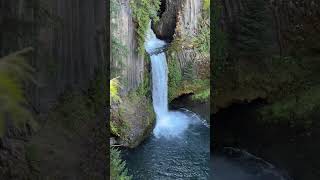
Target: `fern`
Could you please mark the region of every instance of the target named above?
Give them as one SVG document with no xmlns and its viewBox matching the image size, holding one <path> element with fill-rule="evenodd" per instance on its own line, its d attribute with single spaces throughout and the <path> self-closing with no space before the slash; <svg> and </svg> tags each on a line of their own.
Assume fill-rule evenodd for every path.
<svg viewBox="0 0 320 180">
<path fill-rule="evenodd" d="M 132 177 L 128 175 L 128 171 L 126 167 L 125 168 L 126 164 L 125 161 L 121 160 L 120 152 L 118 149 L 112 148 L 110 150 L 111 159 L 110 168 L 111 175 L 110 180 L 131 180 L 132 178 Z"/>
<path fill-rule="evenodd" d="M 32 114 L 27 107 L 28 103 L 24 93 L 23 86 L 27 81 L 31 81 L 35 82 L 32 75 L 34 71 L 32 67 L 26 62 L 24 56 L 20 55 L 31 50 L 32 49 L 27 49 L 10 55 L 6 57 L 0 59 L 0 137 L 4 135 L 6 130 L 6 120 L 11 119 L 15 126 L 22 129 L 26 127 L 26 124 L 29 124 L 32 128 L 36 128 L 37 124 L 33 118 Z"/>
</svg>

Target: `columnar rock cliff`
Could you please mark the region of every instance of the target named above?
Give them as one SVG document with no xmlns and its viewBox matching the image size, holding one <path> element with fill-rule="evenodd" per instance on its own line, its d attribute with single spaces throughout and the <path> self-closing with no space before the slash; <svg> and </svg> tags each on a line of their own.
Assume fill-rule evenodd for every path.
<svg viewBox="0 0 320 180">
<path fill-rule="evenodd" d="M 181 9 L 176 13 L 178 13 L 177 18 L 177 22 L 175 32 L 175 37 L 178 38 L 193 38 L 199 30 L 198 25 L 199 20 L 201 16 L 202 10 L 202 0 L 184 0 L 181 5 Z M 185 68 L 186 65 L 191 62 L 195 62 L 196 58 L 196 53 L 193 47 L 182 47 L 182 51 L 177 55 L 179 63 L 180 62 L 181 69 Z"/>
<path fill-rule="evenodd" d="M 181 1 L 165 0 L 166 8 L 161 17 L 160 21 L 155 25 L 154 29 L 158 37 L 165 40 L 173 40 L 174 36 L 176 39 L 181 38 L 192 38 L 198 31 L 198 21 L 201 16 L 202 4 L 202 0 L 179 0 Z M 186 64 L 191 61 L 195 59 L 195 54 L 194 50 L 189 47 L 182 47 L 183 49 L 178 55 L 178 59 L 180 63 L 182 70 Z"/>
<path fill-rule="evenodd" d="M 92 80 L 97 70 L 102 68 L 105 63 L 105 59 L 103 51 L 103 42 L 105 23 L 105 16 L 106 8 L 104 0 L 82 1 L 84 0 L 72 0 L 68 1 L 60 0 L 39 1 L 13 0 L 14 1 L 1 0 L 1 16 L 0 20 L 1 26 L 1 55 L 3 56 L 10 52 L 16 51 L 28 46 L 35 46 L 38 52 L 33 60 L 33 64 L 37 70 L 37 78 L 39 82 L 39 86 L 30 90 L 34 107 L 39 111 L 47 111 L 53 102 L 55 102 L 58 95 L 62 93 L 68 88 L 79 88 L 84 89 L 88 88 L 90 80 Z"/>
<path fill-rule="evenodd" d="M 105 23 L 105 15 L 106 7 L 103 0 L 86 1 L 80 0 L 65 1 L 63 0 L 40 1 L 44 9 L 45 7 L 51 15 L 49 23 L 47 27 L 42 27 L 39 32 L 40 53 L 37 64 L 42 77 L 44 73 L 48 79 L 46 79 L 39 91 L 39 97 L 48 97 L 37 101 L 42 108 L 55 99 L 54 97 L 69 88 L 77 88 L 84 89 L 88 88 L 90 82 L 99 68 L 102 69 L 106 61 L 103 51 L 104 47 L 103 42 Z"/>
<path fill-rule="evenodd" d="M 117 60 L 111 59 L 112 64 L 111 67 L 114 68 L 119 68 L 121 72 L 120 73 L 121 78 L 124 83 L 122 85 L 122 93 L 125 94 L 129 91 L 136 89 L 143 80 L 144 70 L 145 72 L 145 67 L 144 56 L 138 54 L 136 30 L 135 31 L 136 26 L 133 19 L 132 14 L 132 10 L 130 9 L 129 0 L 120 0 L 121 5 L 115 18 L 110 20 L 115 24 L 115 27 L 109 27 L 117 30 L 115 35 L 126 49 L 127 51 L 126 55 L 122 59 L 122 63 L 117 62 Z"/>
</svg>

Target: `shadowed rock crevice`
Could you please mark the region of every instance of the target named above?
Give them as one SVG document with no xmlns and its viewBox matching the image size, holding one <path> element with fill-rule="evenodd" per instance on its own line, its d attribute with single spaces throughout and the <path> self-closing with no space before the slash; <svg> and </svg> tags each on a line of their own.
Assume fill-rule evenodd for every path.
<svg viewBox="0 0 320 180">
<path fill-rule="evenodd" d="M 173 36 L 175 32 L 177 20 L 178 11 L 179 11 L 181 4 L 182 1 L 180 0 L 163 0 L 161 1 L 160 16 L 160 21 L 153 25 L 153 29 L 158 39 L 165 40 L 165 41 L 170 42 L 173 40 Z"/>
</svg>

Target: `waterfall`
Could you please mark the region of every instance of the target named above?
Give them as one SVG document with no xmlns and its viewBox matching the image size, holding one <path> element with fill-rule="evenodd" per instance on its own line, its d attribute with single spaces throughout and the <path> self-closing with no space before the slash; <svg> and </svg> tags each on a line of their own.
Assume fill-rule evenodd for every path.
<svg viewBox="0 0 320 180">
<path fill-rule="evenodd" d="M 160 119 L 168 113 L 168 74 L 166 56 L 164 52 L 161 53 L 152 55 L 151 55 L 152 75 L 152 94 L 154 110 L 155 110 L 157 117 L 157 119 Z M 158 39 L 152 30 L 150 24 L 150 27 L 148 31 L 145 46 L 146 50 L 149 54 L 152 54 L 154 50 L 158 49 L 165 46 L 166 44 L 165 42 Z"/>
<path fill-rule="evenodd" d="M 159 48 L 162 48 L 167 44 L 163 41 L 158 39 L 151 28 L 151 22 L 148 32 L 147 31 L 145 46 L 146 51 L 150 54 L 151 61 L 152 75 L 152 91 L 153 105 L 156 115 L 156 124 L 155 128 L 153 132 L 156 137 L 164 137 L 169 138 L 174 137 L 178 137 L 187 129 L 189 125 L 192 121 L 187 114 L 177 111 L 168 111 L 168 70 L 166 56 L 164 52 L 158 54 L 154 54 L 154 52 L 159 50 Z"/>
</svg>

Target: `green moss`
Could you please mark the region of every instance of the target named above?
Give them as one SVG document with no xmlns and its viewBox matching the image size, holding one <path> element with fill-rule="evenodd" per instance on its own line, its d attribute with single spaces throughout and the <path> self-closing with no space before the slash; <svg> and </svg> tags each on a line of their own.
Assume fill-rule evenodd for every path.
<svg viewBox="0 0 320 180">
<path fill-rule="evenodd" d="M 193 100 L 198 101 L 204 102 L 209 100 L 210 96 L 210 89 L 207 89 L 203 90 L 193 95 L 192 98 Z"/>
<path fill-rule="evenodd" d="M 302 125 L 309 126 L 314 119 L 310 118 L 313 114 L 319 110 L 320 106 L 320 85 L 314 86 L 306 90 L 302 90 L 301 92 L 291 95 L 263 108 L 259 111 L 264 121 L 274 123 L 291 123 L 291 125 Z"/>
<path fill-rule="evenodd" d="M 59 103 L 54 110 L 50 113 L 49 117 L 51 121 L 56 121 L 64 128 L 69 131 L 75 131 L 82 127 L 80 126 L 84 124 L 85 124 L 95 118 L 95 113 L 94 106 L 92 102 L 88 96 L 75 92 L 71 92 L 64 95 L 63 95 Z"/>
<path fill-rule="evenodd" d="M 182 82 L 182 73 L 179 65 L 177 60 L 176 59 L 174 55 L 170 55 L 169 59 L 168 60 L 168 96 L 169 100 L 170 100 L 174 99 L 176 95 L 176 91 L 180 86 Z"/>
<path fill-rule="evenodd" d="M 123 143 L 130 147 L 135 147 L 150 134 L 155 120 L 155 115 L 151 101 L 151 98 L 143 95 L 139 94 L 137 90 L 129 91 L 128 96 L 122 97 L 122 102 L 116 106 L 111 109 L 111 122 L 110 122 L 112 134 L 120 138 Z"/>
<path fill-rule="evenodd" d="M 205 101 L 209 101 L 210 95 L 210 81 L 207 79 L 194 79 L 196 80 L 188 81 L 182 81 L 179 87 L 175 88 L 177 89 L 172 89 L 171 93 L 169 97 L 169 101 L 170 103 L 173 99 L 185 94 L 193 94 L 193 98 L 194 100 Z"/>
</svg>

